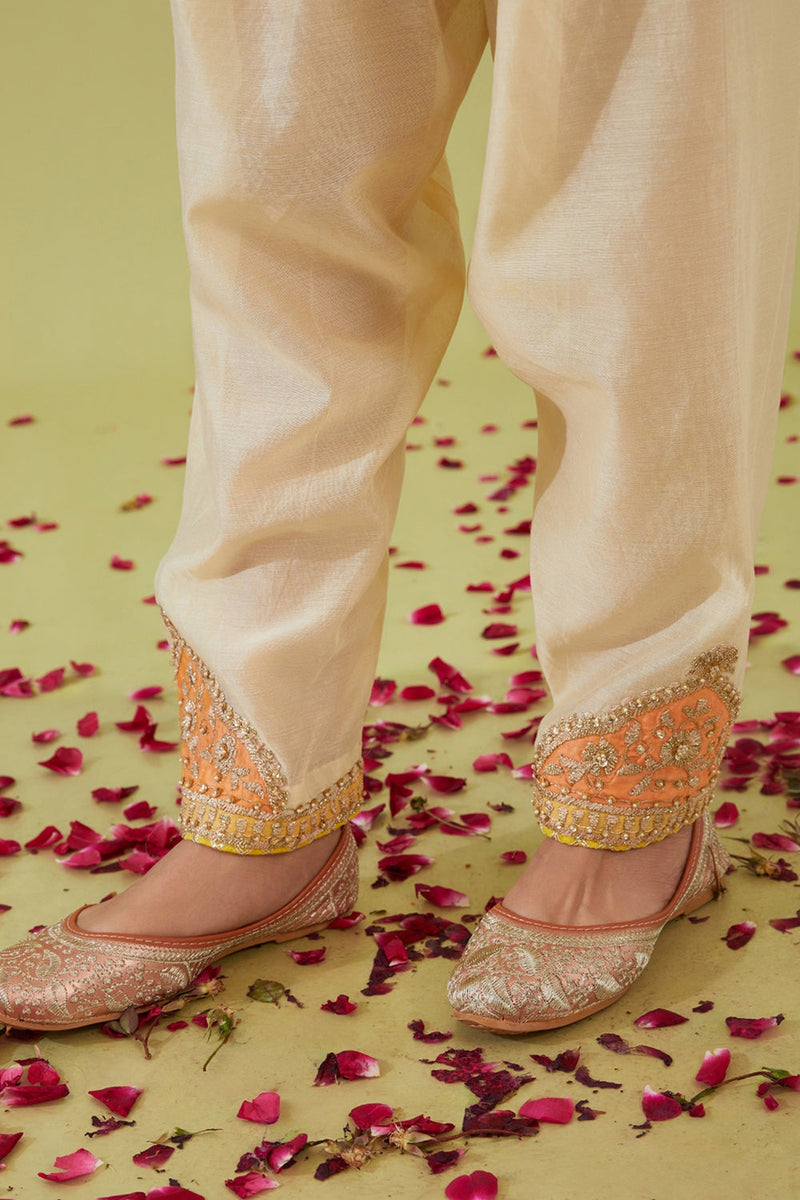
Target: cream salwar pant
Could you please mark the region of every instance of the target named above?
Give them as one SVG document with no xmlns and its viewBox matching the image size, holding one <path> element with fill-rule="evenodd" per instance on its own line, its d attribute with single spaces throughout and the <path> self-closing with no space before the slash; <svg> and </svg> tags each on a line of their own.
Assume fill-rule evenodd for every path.
<svg viewBox="0 0 800 1200">
<path fill-rule="evenodd" d="M 197 374 L 183 510 L 175 539 L 158 571 L 157 594 L 172 633 L 182 714 L 184 834 L 202 843 L 245 854 L 291 849 L 340 825 L 361 806 L 360 729 L 376 665 L 387 581 L 387 551 L 401 485 L 406 430 L 437 370 L 461 306 L 466 271 L 444 145 L 488 35 L 495 61 L 490 132 L 469 286 L 471 300 L 506 364 L 538 393 L 539 466 L 530 546 L 538 652 L 554 699 L 537 742 L 534 803 L 542 828 L 563 840 L 621 849 L 658 839 L 694 820 L 709 802 L 741 684 L 752 594 L 754 541 L 767 482 L 784 357 L 798 209 L 800 16 L 793 0 L 269 0 L 173 0 L 180 168 Z"/>
</svg>

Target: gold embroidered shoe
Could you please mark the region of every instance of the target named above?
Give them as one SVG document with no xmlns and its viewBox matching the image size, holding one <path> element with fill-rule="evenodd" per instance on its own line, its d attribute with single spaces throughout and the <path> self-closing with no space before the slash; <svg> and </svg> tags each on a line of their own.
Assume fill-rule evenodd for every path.
<svg viewBox="0 0 800 1200">
<path fill-rule="evenodd" d="M 324 929 L 331 920 L 353 910 L 358 890 L 357 850 L 349 825 L 343 828 L 336 849 L 323 868 L 295 898 L 265 919 L 226 933 L 178 939 L 121 934 L 95 934 L 81 929 L 76 922 L 81 909 L 0 954 L 0 1023 L 16 1028 L 49 1031 L 66 1030 L 116 1019 L 128 1008 L 146 1009 L 187 988 L 201 971 L 225 955 L 266 942 L 282 942 Z"/>
<path fill-rule="evenodd" d="M 627 922 L 581 927 L 541 923 L 511 912 L 499 902 L 485 915 L 469 941 L 448 985 L 448 996 L 456 1018 L 469 1025 L 501 1033 L 527 1033 L 566 1026 L 609 1006 L 625 993 L 647 966 L 661 930 L 671 919 L 693 912 L 725 890 L 724 875 L 733 864 L 718 840 L 708 813 L 694 824 L 686 866 L 672 900 L 659 914 Z"/>
</svg>

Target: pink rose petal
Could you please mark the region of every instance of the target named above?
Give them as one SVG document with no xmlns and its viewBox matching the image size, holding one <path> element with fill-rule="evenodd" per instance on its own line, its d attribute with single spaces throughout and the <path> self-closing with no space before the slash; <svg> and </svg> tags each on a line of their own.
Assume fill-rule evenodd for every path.
<svg viewBox="0 0 800 1200">
<path fill-rule="evenodd" d="M 430 903 L 439 907 L 465 907 L 469 905 L 469 899 L 467 895 L 459 891 L 440 886 L 432 886 L 419 883 L 414 885 L 416 895 L 421 896 Z"/>
<path fill-rule="evenodd" d="M 97 733 L 99 727 L 98 712 L 91 711 L 77 721 L 77 731 L 80 737 L 90 737 Z"/>
<path fill-rule="evenodd" d="M 80 1149 L 71 1154 L 56 1158 L 54 1163 L 55 1171 L 48 1173 L 38 1172 L 39 1177 L 51 1181 L 60 1182 L 83 1177 L 93 1173 L 98 1167 L 102 1165 L 102 1161 L 86 1149 Z"/>
<path fill-rule="evenodd" d="M 376 678 L 373 683 L 369 701 L 370 705 L 374 707 L 383 706 L 389 703 L 393 698 L 397 689 L 396 681 Z"/>
<path fill-rule="evenodd" d="M 527 861 L 527 855 L 525 851 L 521 850 L 513 850 L 502 853 L 500 857 L 502 861 L 508 864 L 516 865 L 524 863 Z"/>
<path fill-rule="evenodd" d="M 132 570 L 135 565 L 133 560 L 129 559 L 125 559 L 114 553 L 110 562 L 110 566 L 114 569 L 126 571 Z"/>
<path fill-rule="evenodd" d="M 445 618 L 444 614 L 438 604 L 427 604 L 411 611 L 408 618 L 409 622 L 415 625 L 435 625 L 443 622 Z"/>
<path fill-rule="evenodd" d="M 132 1086 L 119 1086 L 91 1091 L 87 1093 L 99 1101 L 112 1112 L 122 1117 L 127 1117 L 143 1090 Z"/>
<path fill-rule="evenodd" d="M 742 1037 L 751 1040 L 759 1037 L 766 1031 L 779 1025 L 784 1019 L 784 1014 L 778 1014 L 774 1017 L 758 1018 L 750 1018 L 730 1017 L 726 1018 L 726 1024 L 731 1036 Z"/>
<path fill-rule="evenodd" d="M 649 1029 L 652 1029 L 684 1023 L 689 1019 L 667 1009 L 654 1009 L 638 1017 L 634 1022 L 637 1027 Z"/>
<path fill-rule="evenodd" d="M 481 1170 L 477 1170 L 468 1175 L 464 1175 L 457 1177 L 449 1183 L 445 1190 L 446 1200 L 496 1200 L 498 1189 L 498 1180 L 494 1174 Z"/>
<path fill-rule="evenodd" d="M 267 1124 L 274 1124 L 280 1117 L 280 1097 L 278 1093 L 272 1092 L 259 1093 L 252 1101 L 246 1100 L 242 1102 L 236 1116 L 245 1120 Z"/>
<path fill-rule="evenodd" d="M 57 668 L 52 670 L 36 680 L 36 682 L 41 692 L 50 692 L 55 690 L 62 685 L 64 673 L 64 668 Z"/>
<path fill-rule="evenodd" d="M 800 676 L 800 654 L 794 655 L 782 660 L 782 665 L 793 674 Z"/>
<path fill-rule="evenodd" d="M 69 776 L 76 776 L 80 774 L 83 762 L 83 754 L 78 748 L 59 747 L 50 759 L 38 762 L 38 764 L 58 774 Z"/>
<path fill-rule="evenodd" d="M 739 811 L 736 805 L 732 802 L 724 802 L 713 814 L 714 825 L 718 828 L 728 828 L 734 825 L 739 818 Z"/>
<path fill-rule="evenodd" d="M 513 770 L 513 764 L 508 754 L 504 753 L 492 753 L 478 756 L 473 762 L 473 769 L 478 772 L 493 772 L 497 770 L 498 766 L 503 766 Z"/>
<path fill-rule="evenodd" d="M 77 674 L 83 677 L 94 675 L 96 668 L 92 663 L 80 663 L 70 660 L 70 665 Z"/>
<path fill-rule="evenodd" d="M 652 1090 L 649 1086 L 645 1086 L 642 1101 L 642 1108 L 647 1119 L 651 1121 L 661 1121 L 673 1119 L 679 1116 L 683 1110 L 679 1101 L 673 1096 Z"/>
<path fill-rule="evenodd" d="M 12 839 L 0 839 L 0 857 L 5 857 L 19 852 L 21 849 L 20 843 Z"/>
<path fill-rule="evenodd" d="M 23 1136 L 23 1132 L 19 1132 L 11 1134 L 0 1134 L 0 1165 L 1 1170 L 5 1165 L 4 1160 Z"/>
<path fill-rule="evenodd" d="M 800 845 L 791 837 L 781 834 L 768 834 L 761 832 L 757 832 L 752 835 L 751 842 L 754 847 L 771 851 L 796 852 L 800 851 Z"/>
<path fill-rule="evenodd" d="M 425 867 L 432 865 L 434 860 L 428 856 L 417 854 L 399 854 L 386 856 L 378 860 L 378 869 L 391 880 L 396 882 L 404 880 L 417 873 Z"/>
<path fill-rule="evenodd" d="M 341 1078 L 347 1080 L 353 1080 L 361 1078 L 372 1078 L 380 1076 L 380 1069 L 377 1060 L 364 1053 L 356 1051 L 344 1051 L 336 1053 L 336 1058 Z"/>
<path fill-rule="evenodd" d="M 695 1077 L 695 1081 L 711 1086 L 715 1086 L 723 1082 L 727 1073 L 731 1059 L 731 1052 L 726 1048 L 722 1048 L 705 1052 L 703 1062 Z"/>
<path fill-rule="evenodd" d="M 178 742 L 169 742 L 156 739 L 155 735 L 157 728 L 157 724 L 150 724 L 142 734 L 139 740 L 140 747 L 143 751 L 153 753 L 165 753 L 170 752 L 177 748 Z"/>
<path fill-rule="evenodd" d="M 472 686 L 457 669 L 440 658 L 436 657 L 429 662 L 428 666 L 436 675 L 440 684 L 447 687 L 452 691 L 462 693 L 472 692 Z"/>
<path fill-rule="evenodd" d="M 278 1180 L 255 1172 L 248 1173 L 225 1181 L 225 1186 L 239 1197 L 245 1199 L 257 1195 L 267 1190 L 271 1190 L 280 1186 Z"/>
<path fill-rule="evenodd" d="M 377 1128 L 388 1131 L 392 1128 L 394 1123 L 392 1120 L 393 1108 L 383 1103 L 367 1103 L 355 1107 L 350 1111 L 349 1116 L 357 1130 L 373 1130 Z"/>
<path fill-rule="evenodd" d="M 61 731 L 57 729 L 48 729 L 32 735 L 32 741 L 37 744 L 46 744 L 53 741 L 61 736 Z"/>
<path fill-rule="evenodd" d="M 434 689 L 426 685 L 412 685 L 402 689 L 400 693 L 400 699 L 407 701 L 412 701 L 427 700 L 433 698 L 436 694 Z"/>
<path fill-rule="evenodd" d="M 574 1112 L 574 1105 L 572 1099 L 564 1098 L 547 1097 L 528 1100 L 520 1107 L 519 1115 L 550 1123 L 566 1124 L 571 1120 Z"/>
<path fill-rule="evenodd" d="M 143 701 L 155 698 L 159 696 L 163 693 L 163 687 L 159 685 L 150 685 L 139 689 L 130 694 L 129 697 L 132 701 Z"/>
</svg>

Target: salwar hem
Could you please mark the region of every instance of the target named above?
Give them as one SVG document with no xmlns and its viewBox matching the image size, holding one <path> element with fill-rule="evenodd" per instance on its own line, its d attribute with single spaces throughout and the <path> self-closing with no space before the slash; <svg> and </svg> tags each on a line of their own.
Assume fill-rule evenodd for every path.
<svg viewBox="0 0 800 1200">
<path fill-rule="evenodd" d="M 598 849 L 624 850 L 640 847 L 664 838 L 696 820 L 711 803 L 730 729 L 739 707 L 740 694 L 729 678 L 739 657 L 734 646 L 717 646 L 694 659 L 684 681 L 630 699 L 602 715 L 576 714 L 546 730 L 533 761 L 534 809 L 543 833 L 560 841 Z"/>
<path fill-rule="evenodd" d="M 179 822 L 183 839 L 237 854 L 267 854 L 294 850 L 336 830 L 363 806 L 363 775 L 360 761 L 306 802 L 293 805 L 285 772 L 274 752 L 266 745 L 255 727 L 230 705 L 216 676 L 196 654 L 162 611 L 172 647 L 180 712 L 181 756 L 181 804 Z"/>
</svg>

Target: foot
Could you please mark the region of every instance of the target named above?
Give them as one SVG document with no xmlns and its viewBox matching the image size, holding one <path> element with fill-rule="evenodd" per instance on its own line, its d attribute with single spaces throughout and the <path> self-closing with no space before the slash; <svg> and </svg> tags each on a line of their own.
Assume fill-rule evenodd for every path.
<svg viewBox="0 0 800 1200">
<path fill-rule="evenodd" d="M 181 841 L 148 872 L 116 897 L 82 911 L 78 921 L 80 929 L 100 933 L 127 933 L 150 936 L 183 938 L 230 931 L 268 916 L 292 900 L 319 872 L 335 850 L 340 834 L 338 830 L 294 851 L 269 855 L 240 855 L 216 850 L 190 841 Z"/>
<path fill-rule="evenodd" d="M 665 907 L 673 897 L 685 866 L 691 841 L 692 829 L 690 825 L 667 838 L 644 847 L 626 851 L 599 850 L 561 843 L 546 837 L 502 901 L 504 906 L 517 914 L 546 923 L 579 926 L 624 922 L 653 915 Z"/>
</svg>

